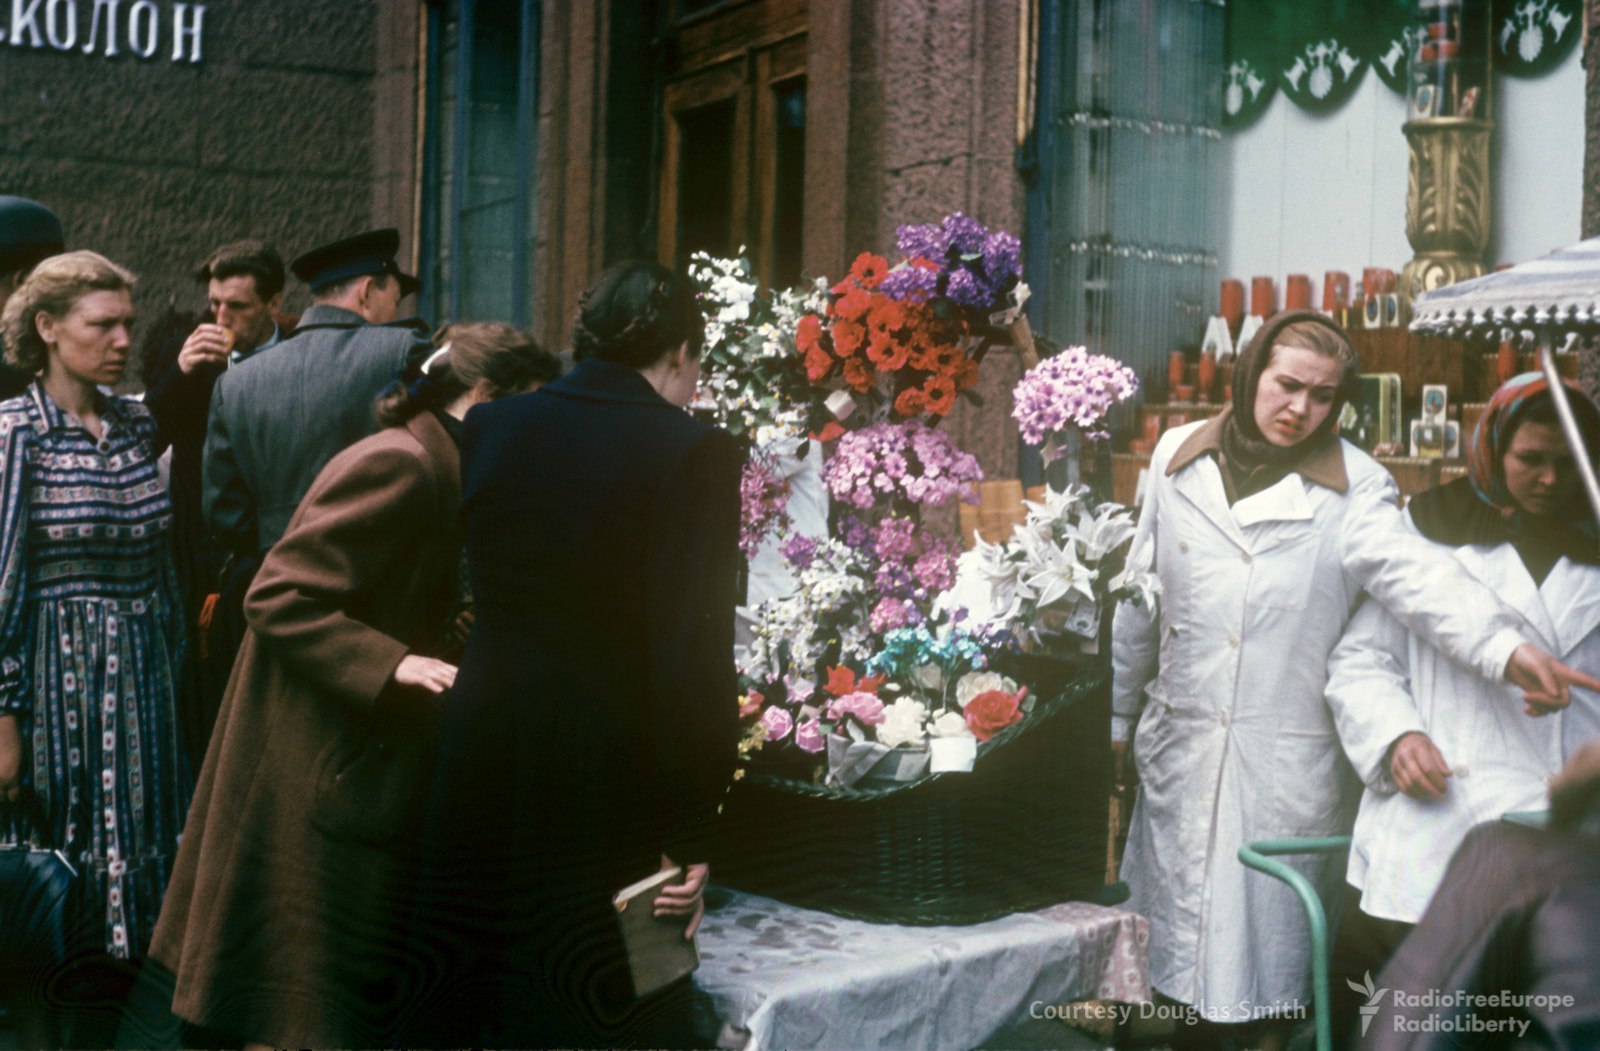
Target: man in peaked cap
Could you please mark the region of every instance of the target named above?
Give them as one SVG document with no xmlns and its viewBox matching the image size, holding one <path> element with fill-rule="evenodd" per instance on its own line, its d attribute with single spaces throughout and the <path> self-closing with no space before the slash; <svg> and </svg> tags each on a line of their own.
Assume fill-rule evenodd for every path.
<svg viewBox="0 0 1600 1051">
<path fill-rule="evenodd" d="M 21 197 L 0 195 L 0 312 L 16 289 L 40 261 L 64 250 L 64 234 L 62 224 L 54 212 L 38 202 Z M 0 361 L 0 399 L 12 397 L 20 392 L 33 377 L 9 363 Z"/>
<path fill-rule="evenodd" d="M 310 483 L 335 454 L 376 430 L 373 399 L 410 364 L 431 352 L 427 327 L 418 318 L 396 321 L 400 301 L 420 288 L 416 279 L 402 272 L 394 258 L 399 246 L 398 231 L 384 228 L 314 248 L 293 260 L 290 269 L 310 287 L 313 301 L 291 337 L 224 371 L 213 389 L 203 457 L 202 505 L 207 526 L 235 563 L 220 602 L 241 601 L 261 555 L 279 539 Z"/>
</svg>

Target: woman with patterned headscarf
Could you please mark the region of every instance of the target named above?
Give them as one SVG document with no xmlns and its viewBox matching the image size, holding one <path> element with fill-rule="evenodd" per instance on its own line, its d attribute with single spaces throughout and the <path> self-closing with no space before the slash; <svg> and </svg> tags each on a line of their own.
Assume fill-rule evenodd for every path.
<svg viewBox="0 0 1600 1051">
<path fill-rule="evenodd" d="M 1534 633 L 1442 549 L 1406 529 L 1395 483 L 1383 466 L 1338 436 L 1336 422 L 1360 364 L 1343 330 L 1322 315 L 1303 310 L 1270 318 L 1236 364 L 1232 404 L 1218 417 L 1169 432 L 1155 449 L 1130 563 L 1156 571 L 1163 591 L 1153 609 L 1122 604 L 1113 628 L 1113 738 L 1131 743 L 1141 789 L 1131 820 L 1122 874 L 1132 890 L 1131 907 L 1149 917 L 1151 978 L 1156 990 L 1214 1024 L 1178 1027 L 1184 1046 L 1244 1038 L 1280 1048 L 1310 993 L 1311 944 L 1301 907 L 1290 888 L 1239 864 L 1237 849 L 1252 840 L 1348 832 L 1359 794 L 1324 699 L 1329 659 L 1365 592 L 1479 676 L 1528 684 L 1528 661 L 1570 682 L 1572 674 L 1531 643 Z M 1312 855 L 1287 861 L 1314 883 L 1336 892 L 1340 873 L 1324 858 Z M 1560 687 L 1551 682 L 1528 693 L 1529 702 L 1565 705 Z"/>
<path fill-rule="evenodd" d="M 1517 689 L 1489 682 L 1458 665 L 1376 603 L 1359 610 L 1331 659 L 1328 696 L 1345 750 L 1365 784 L 1350 859 L 1345 917 L 1335 950 L 1335 967 L 1357 983 L 1378 970 L 1426 908 L 1455 850 L 1473 826 L 1512 811 L 1543 808 L 1548 780 L 1583 743 L 1600 737 L 1600 697 L 1575 689 L 1570 706 L 1545 719 L 1526 719 Z M 1408 506 L 1410 522 L 1421 535 L 1450 551 L 1467 571 L 1523 616 L 1525 634 L 1569 665 L 1595 675 L 1600 669 L 1600 532 L 1582 492 L 1572 450 L 1567 446 L 1545 378 L 1533 372 L 1510 380 L 1496 392 L 1470 440 L 1467 476 L 1419 495 Z M 1591 455 L 1600 449 L 1600 407 L 1570 382 L 1568 396 Z M 1348 1027 L 1362 998 L 1343 997 L 1344 983 L 1335 974 L 1335 993 L 1348 1002 L 1334 1020 Z"/>
</svg>

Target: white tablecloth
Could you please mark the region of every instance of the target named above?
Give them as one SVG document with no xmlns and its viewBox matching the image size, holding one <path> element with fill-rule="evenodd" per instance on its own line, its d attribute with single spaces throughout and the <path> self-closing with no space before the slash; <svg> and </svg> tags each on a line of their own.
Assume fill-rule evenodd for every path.
<svg viewBox="0 0 1600 1051">
<path fill-rule="evenodd" d="M 868 1048 L 972 1049 L 1003 1028 L 1063 1004 L 1085 999 L 1149 1002 L 1150 992 L 1146 956 L 1149 933 L 1146 919 L 1127 911 L 1074 901 L 971 926 L 909 927 L 863 923 L 736 892 L 719 891 L 698 933 L 702 962 L 693 981 L 723 1024 L 722 1046 L 751 1049 Z"/>
</svg>

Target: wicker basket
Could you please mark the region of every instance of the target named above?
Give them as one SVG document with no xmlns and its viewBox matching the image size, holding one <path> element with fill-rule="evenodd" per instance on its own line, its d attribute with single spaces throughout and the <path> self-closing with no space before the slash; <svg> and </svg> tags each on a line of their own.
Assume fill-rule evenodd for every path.
<svg viewBox="0 0 1600 1051">
<path fill-rule="evenodd" d="M 1030 717 L 981 746 L 973 772 L 933 774 L 905 784 L 841 791 L 755 769 L 735 785 L 724 810 L 726 846 L 712 866 L 717 883 L 796 904 L 865 920 L 909 924 L 965 924 L 1072 899 L 1104 899 L 1110 764 L 1109 737 L 1109 675 L 1103 659 L 1070 662 L 1051 657 L 1022 655 L 995 662 L 997 669 L 1028 685 L 1042 699 Z"/>
</svg>

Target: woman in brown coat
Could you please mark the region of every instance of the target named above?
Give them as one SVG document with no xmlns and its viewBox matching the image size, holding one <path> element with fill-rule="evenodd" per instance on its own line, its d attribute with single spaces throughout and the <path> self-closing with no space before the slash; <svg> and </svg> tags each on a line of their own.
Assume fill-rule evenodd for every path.
<svg viewBox="0 0 1600 1051">
<path fill-rule="evenodd" d="M 376 1046 L 383 1042 L 404 967 L 411 856 L 421 828 L 442 694 L 452 684 L 465 620 L 460 528 L 459 419 L 472 404 L 533 387 L 558 372 L 556 360 L 504 325 L 461 325 L 441 332 L 441 347 L 407 386 L 394 386 L 378 404 L 385 430 L 343 451 L 319 475 L 282 540 L 270 551 L 245 602 L 250 630 L 236 663 L 205 761 L 150 955 L 175 974 L 173 1013 L 219 1038 L 278 1046 Z"/>
</svg>

